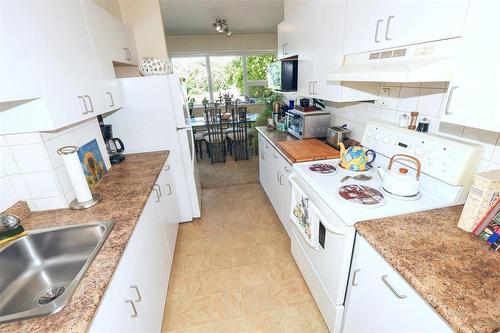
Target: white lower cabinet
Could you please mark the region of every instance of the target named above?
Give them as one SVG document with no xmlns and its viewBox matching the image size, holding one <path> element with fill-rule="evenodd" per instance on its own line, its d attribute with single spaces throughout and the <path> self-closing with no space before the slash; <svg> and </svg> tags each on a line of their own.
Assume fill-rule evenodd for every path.
<svg viewBox="0 0 500 333">
<path fill-rule="evenodd" d="M 292 189 L 288 177 L 292 172 L 292 167 L 282 155 L 278 151 L 263 135 L 259 133 L 259 174 L 260 182 L 266 193 L 273 207 L 289 237 L 290 237 L 290 224 L 288 223 Z"/>
<path fill-rule="evenodd" d="M 159 332 L 161 329 L 166 298 L 178 225 L 178 215 L 173 188 L 167 186 L 171 180 L 170 169 L 167 164 L 163 169 L 150 195 L 119 263 L 110 282 L 90 328 L 90 332 Z"/>
<path fill-rule="evenodd" d="M 343 327 L 343 332 L 347 333 L 378 332 L 453 332 L 447 324 L 412 288 L 383 258 L 378 252 L 371 247 L 365 239 L 358 235 L 356 240 L 346 301 L 346 306 Z"/>
</svg>

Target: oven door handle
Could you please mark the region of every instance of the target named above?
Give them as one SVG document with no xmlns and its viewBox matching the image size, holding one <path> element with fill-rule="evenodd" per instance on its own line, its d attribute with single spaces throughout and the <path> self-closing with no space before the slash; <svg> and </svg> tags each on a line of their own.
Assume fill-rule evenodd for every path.
<svg viewBox="0 0 500 333">
<path fill-rule="evenodd" d="M 306 196 L 309 198 L 316 208 L 315 210 L 318 218 L 319 218 L 324 227 L 330 232 L 337 235 L 342 235 L 340 236 L 346 235 L 346 231 L 339 227 L 333 226 L 332 226 L 319 210 L 317 205 L 315 204 L 310 195 L 307 195 L 308 190 L 307 192 L 299 183 L 303 182 L 298 178 L 298 177 L 292 174 L 288 176 L 290 183 Z"/>
</svg>

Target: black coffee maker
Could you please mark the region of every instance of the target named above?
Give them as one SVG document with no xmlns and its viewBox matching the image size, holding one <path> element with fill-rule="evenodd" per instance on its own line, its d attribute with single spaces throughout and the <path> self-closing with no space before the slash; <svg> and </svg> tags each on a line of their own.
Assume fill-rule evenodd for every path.
<svg viewBox="0 0 500 333">
<path fill-rule="evenodd" d="M 110 160 L 111 164 L 116 164 L 121 162 L 126 158 L 122 153 L 125 148 L 123 142 L 118 138 L 113 137 L 112 129 L 112 125 L 100 124 L 101 130 L 106 146 Z"/>
</svg>

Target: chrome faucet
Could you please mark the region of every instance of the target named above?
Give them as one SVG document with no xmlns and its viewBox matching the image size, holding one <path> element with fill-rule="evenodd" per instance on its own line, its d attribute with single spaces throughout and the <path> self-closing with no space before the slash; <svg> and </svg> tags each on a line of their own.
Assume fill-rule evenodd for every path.
<svg viewBox="0 0 500 333">
<path fill-rule="evenodd" d="M 1 235 L 20 226 L 21 224 L 21 220 L 18 216 L 11 214 L 3 214 L 1 215 L 0 216 L 0 235 Z"/>
</svg>

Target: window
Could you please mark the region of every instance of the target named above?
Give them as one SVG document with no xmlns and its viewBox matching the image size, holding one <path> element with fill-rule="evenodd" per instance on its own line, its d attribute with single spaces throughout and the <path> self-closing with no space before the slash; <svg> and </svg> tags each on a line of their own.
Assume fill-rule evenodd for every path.
<svg viewBox="0 0 500 333">
<path fill-rule="evenodd" d="M 267 96 L 272 92 L 267 86 L 267 66 L 276 59 L 273 54 L 255 54 L 253 55 L 218 55 L 187 57 L 177 56 L 172 58 L 174 69 L 179 76 L 184 79 L 189 99 L 194 98 L 194 104 L 202 104 L 204 98 L 209 101 L 215 101 L 220 100 L 220 96 L 228 93 L 236 99 L 243 100 L 247 98 L 256 99 Z"/>
<path fill-rule="evenodd" d="M 203 55 L 202 57 L 186 57 L 172 58 L 172 62 L 176 73 L 182 78 L 187 89 L 187 96 L 189 99 L 194 98 L 194 104 L 201 104 L 204 98 L 210 100 L 208 76 L 206 59 Z"/>
</svg>

